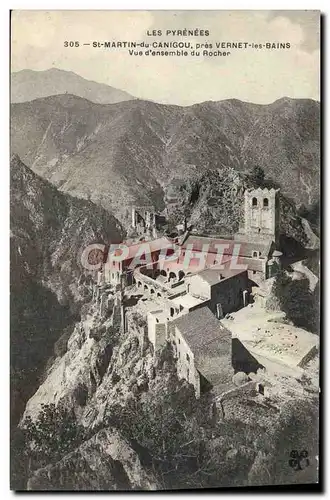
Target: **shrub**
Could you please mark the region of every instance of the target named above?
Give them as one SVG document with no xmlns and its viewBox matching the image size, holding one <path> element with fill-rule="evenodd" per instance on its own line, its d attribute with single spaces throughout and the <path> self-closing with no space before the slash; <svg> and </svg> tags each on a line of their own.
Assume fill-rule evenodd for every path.
<svg viewBox="0 0 330 500">
<path fill-rule="evenodd" d="M 115 372 L 112 375 L 111 380 L 113 385 L 117 384 L 120 380 L 121 379 L 119 375 Z"/>
<path fill-rule="evenodd" d="M 288 319 L 292 321 L 295 326 L 306 328 L 311 331 L 317 331 L 318 312 L 317 311 L 317 302 L 314 296 L 309 289 L 309 283 L 308 279 L 300 280 L 294 280 L 282 270 L 276 276 L 273 287 L 272 292 L 279 303 L 280 308 L 286 313 Z"/>
<path fill-rule="evenodd" d="M 54 352 L 55 356 L 60 357 L 62 357 L 67 351 L 67 347 L 68 341 L 73 331 L 73 327 L 71 326 L 67 326 L 69 327 L 65 328 L 63 333 L 59 339 L 55 342 L 54 347 Z"/>
<path fill-rule="evenodd" d="M 148 465 L 164 489 L 193 488 L 242 484 L 253 461 L 254 454 L 247 460 L 238 452 L 233 459 L 226 460 L 226 452 L 233 447 L 233 435 L 237 440 L 237 426 L 222 424 L 221 428 L 215 429 L 208 420 L 204 404 L 196 400 L 191 386 L 184 385 L 173 379 L 168 392 L 156 396 L 150 393 L 145 393 L 143 400 L 139 397 L 131 398 L 124 407 L 119 405 L 112 407 L 107 415 L 105 424 L 117 427 L 130 442 L 135 441 L 137 452 L 140 449 L 148 455 Z M 217 437 L 219 432 L 225 436 L 226 448 L 212 447 L 214 432 Z"/>
<path fill-rule="evenodd" d="M 265 173 L 263 169 L 259 166 L 255 165 L 251 170 L 251 172 L 248 177 L 253 186 L 258 187 L 263 187 L 265 180 Z"/>
<path fill-rule="evenodd" d="M 86 405 L 88 397 L 88 389 L 86 385 L 82 383 L 80 383 L 75 389 L 73 395 L 74 398 L 78 405 L 83 407 L 84 406 Z"/>
<path fill-rule="evenodd" d="M 26 433 L 26 442 L 28 451 L 32 459 L 35 463 L 35 468 L 41 467 L 49 463 L 53 463 L 59 460 L 82 443 L 85 437 L 85 432 L 83 427 L 77 423 L 73 408 L 68 409 L 62 405 L 48 404 L 50 405 L 42 405 L 42 409 L 39 413 L 37 420 L 33 421 L 31 417 L 27 417 L 24 422 L 24 429 Z"/>
</svg>

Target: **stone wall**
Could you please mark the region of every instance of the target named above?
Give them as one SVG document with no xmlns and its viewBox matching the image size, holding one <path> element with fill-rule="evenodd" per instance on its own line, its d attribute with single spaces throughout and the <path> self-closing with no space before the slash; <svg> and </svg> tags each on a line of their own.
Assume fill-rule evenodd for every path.
<svg viewBox="0 0 330 500">
<path fill-rule="evenodd" d="M 195 275 L 188 276 L 185 278 L 186 288 L 187 292 L 189 293 L 195 297 L 200 298 L 207 300 L 211 298 L 211 294 L 210 285 L 197 274 Z"/>
<path fill-rule="evenodd" d="M 160 319 L 156 316 L 164 316 L 162 310 L 158 310 L 160 311 L 155 311 L 148 313 L 147 324 L 148 322 L 148 337 L 149 341 L 153 344 L 155 353 L 165 345 L 167 336 L 167 323 L 165 319 Z"/>
<path fill-rule="evenodd" d="M 201 348 L 199 352 L 195 356 L 195 365 L 198 370 L 206 380 L 213 388 L 215 393 L 220 393 L 232 383 L 232 378 L 234 374 L 234 370 L 232 364 L 232 349 L 231 334 L 224 331 L 224 338 L 218 337 Z"/>
<path fill-rule="evenodd" d="M 195 360 L 194 355 L 189 346 L 181 334 L 178 328 L 175 327 L 171 329 L 170 340 L 173 348 L 174 354 L 177 359 L 177 373 L 179 378 L 184 379 L 194 386 L 196 397 L 200 397 L 200 379 L 199 374 L 195 366 Z"/>
<path fill-rule="evenodd" d="M 246 271 L 242 273 L 226 279 L 216 284 L 211 287 L 211 298 L 209 307 L 213 314 L 217 316 L 217 304 L 221 303 L 222 310 L 224 315 L 240 309 L 244 306 L 243 299 L 243 291 L 249 289 L 247 272 Z"/>
</svg>

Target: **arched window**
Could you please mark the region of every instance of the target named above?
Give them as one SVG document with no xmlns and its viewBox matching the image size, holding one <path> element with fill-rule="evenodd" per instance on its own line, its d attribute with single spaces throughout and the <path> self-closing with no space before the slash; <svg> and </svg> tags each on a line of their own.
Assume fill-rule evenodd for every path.
<svg viewBox="0 0 330 500">
<path fill-rule="evenodd" d="M 263 201 L 263 207 L 268 207 L 269 206 L 269 202 L 268 198 L 264 198 Z"/>
<path fill-rule="evenodd" d="M 252 200 L 252 206 L 255 207 L 258 205 L 258 202 L 256 197 L 253 197 Z"/>
<path fill-rule="evenodd" d="M 252 256 L 253 257 L 258 257 L 258 252 L 257 251 L 253 251 Z"/>
</svg>

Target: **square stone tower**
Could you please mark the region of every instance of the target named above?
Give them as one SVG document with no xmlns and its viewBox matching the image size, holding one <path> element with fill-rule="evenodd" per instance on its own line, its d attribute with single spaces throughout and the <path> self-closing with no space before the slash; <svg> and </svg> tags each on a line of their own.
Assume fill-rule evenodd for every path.
<svg viewBox="0 0 330 500">
<path fill-rule="evenodd" d="M 244 219 L 243 224 L 238 233 L 235 239 L 244 239 L 252 241 L 256 241 L 271 240 L 278 244 L 280 219 L 279 206 L 279 189 L 275 190 L 274 188 L 269 189 L 265 188 L 258 188 L 256 189 L 247 189 L 244 194 Z"/>
</svg>

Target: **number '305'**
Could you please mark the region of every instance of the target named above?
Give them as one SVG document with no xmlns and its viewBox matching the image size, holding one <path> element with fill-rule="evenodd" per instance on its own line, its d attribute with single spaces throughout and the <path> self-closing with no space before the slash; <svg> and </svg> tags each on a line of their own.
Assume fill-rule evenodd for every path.
<svg viewBox="0 0 330 500">
<path fill-rule="evenodd" d="M 80 46 L 79 41 L 65 41 L 64 43 L 64 47 L 78 47 Z"/>
</svg>

